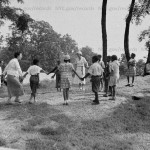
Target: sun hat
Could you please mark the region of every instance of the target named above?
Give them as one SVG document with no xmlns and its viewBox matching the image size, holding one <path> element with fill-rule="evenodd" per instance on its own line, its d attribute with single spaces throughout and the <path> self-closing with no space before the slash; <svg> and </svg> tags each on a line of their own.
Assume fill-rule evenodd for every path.
<svg viewBox="0 0 150 150">
<path fill-rule="evenodd" d="M 64 60 L 70 60 L 70 56 L 67 54 L 68 55 L 64 55 Z"/>
<path fill-rule="evenodd" d="M 82 55 L 82 53 L 83 52 L 79 51 L 76 53 Z"/>
</svg>

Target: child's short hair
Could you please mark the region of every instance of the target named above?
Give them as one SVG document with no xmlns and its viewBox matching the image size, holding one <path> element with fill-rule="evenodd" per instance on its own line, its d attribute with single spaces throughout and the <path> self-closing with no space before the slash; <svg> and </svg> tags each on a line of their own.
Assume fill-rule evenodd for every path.
<svg viewBox="0 0 150 150">
<path fill-rule="evenodd" d="M 33 65 L 37 65 L 39 62 L 39 60 L 38 59 L 34 59 L 33 61 Z"/>
<path fill-rule="evenodd" d="M 14 55 L 15 59 L 16 58 L 22 53 L 20 52 L 15 52 Z"/>
<path fill-rule="evenodd" d="M 65 60 L 64 58 L 64 62 L 66 63 L 69 62 L 70 64 L 70 58 L 69 60 Z"/>
<path fill-rule="evenodd" d="M 118 59 L 116 55 L 112 55 L 111 57 L 112 61 L 114 61 Z"/>
<path fill-rule="evenodd" d="M 98 61 L 99 61 L 99 57 L 96 55 L 92 57 L 92 63 L 94 63 Z"/>
<path fill-rule="evenodd" d="M 102 57 L 101 55 L 97 55 L 99 60 L 100 61 Z"/>
<path fill-rule="evenodd" d="M 134 57 L 137 55 L 134 53 L 132 53 L 131 56 Z"/>
<path fill-rule="evenodd" d="M 107 62 L 110 61 L 111 61 L 111 56 L 107 56 Z"/>
</svg>

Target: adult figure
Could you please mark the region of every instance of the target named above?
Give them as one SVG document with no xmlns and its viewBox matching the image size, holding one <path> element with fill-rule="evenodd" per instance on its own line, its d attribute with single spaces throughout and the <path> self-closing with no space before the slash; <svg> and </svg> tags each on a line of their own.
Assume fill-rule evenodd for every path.
<svg viewBox="0 0 150 150">
<path fill-rule="evenodd" d="M 134 80 L 136 73 L 136 63 L 135 56 L 136 56 L 133 52 L 131 55 L 130 61 L 129 59 L 128 65 L 127 78 L 128 84 L 125 86 L 134 86 Z M 130 77 L 132 77 L 132 82 L 130 85 Z"/>
<path fill-rule="evenodd" d="M 88 64 L 86 60 L 82 55 L 82 53 L 83 52 L 79 51 L 76 53 L 77 57 L 75 63 L 75 70 L 78 75 L 82 78 L 85 76 L 85 68 L 88 68 Z M 79 86 L 79 88 L 80 90 L 84 90 L 85 80 L 85 78 L 82 82 L 75 74 L 74 80 L 74 84 L 78 84 Z"/>
<path fill-rule="evenodd" d="M 22 53 L 20 52 L 15 52 L 14 54 L 14 58 L 11 60 L 10 61 L 7 66 L 6 66 L 4 70 L 3 75 L 6 75 L 7 73 L 7 81 L 8 97 L 9 97 L 8 100 L 7 104 L 12 104 L 11 102 L 11 98 L 13 97 L 17 97 L 15 99 L 15 102 L 21 103 L 19 99 L 19 96 L 22 96 L 24 93 L 22 84 L 20 82 L 21 78 L 23 81 L 23 75 L 19 62 L 17 61 L 22 59 Z"/>
</svg>

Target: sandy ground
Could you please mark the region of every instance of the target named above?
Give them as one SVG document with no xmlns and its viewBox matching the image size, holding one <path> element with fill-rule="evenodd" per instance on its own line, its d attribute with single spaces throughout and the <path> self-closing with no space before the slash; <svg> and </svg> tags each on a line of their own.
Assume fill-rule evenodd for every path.
<svg viewBox="0 0 150 150">
<path fill-rule="evenodd" d="M 70 96 L 69 105 L 67 106 L 62 105 L 63 101 L 62 92 L 57 92 L 54 86 L 54 81 L 42 83 L 40 88 L 38 91 L 37 100 L 35 104 L 28 104 L 28 100 L 30 95 L 30 90 L 29 86 L 24 86 L 25 90 L 25 95 L 21 98 L 22 104 L 6 105 L 7 95 L 6 86 L 0 89 L 1 94 L 0 115 L 0 146 L 22 150 L 88 150 L 146 150 L 150 149 L 150 125 L 149 118 L 150 120 L 149 107 L 150 88 L 149 84 L 150 82 L 149 77 L 137 77 L 135 83 L 135 87 L 125 87 L 126 80 L 121 80 L 118 86 L 118 95 L 116 101 L 111 101 L 101 96 L 105 93 L 99 92 L 100 105 L 91 105 L 92 100 L 95 98 L 91 90 L 91 84 L 86 85 L 85 91 L 80 91 L 77 87 L 73 86 L 70 90 Z M 137 101 L 133 101 L 131 96 L 136 94 L 139 93 L 143 95 L 142 100 Z"/>
</svg>

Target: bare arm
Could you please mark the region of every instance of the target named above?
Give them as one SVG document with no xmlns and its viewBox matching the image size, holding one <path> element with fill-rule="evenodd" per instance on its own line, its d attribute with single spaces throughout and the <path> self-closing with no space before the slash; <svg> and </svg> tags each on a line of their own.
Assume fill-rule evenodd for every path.
<svg viewBox="0 0 150 150">
<path fill-rule="evenodd" d="M 23 76 L 24 79 L 28 73 L 27 71 Z"/>
</svg>

